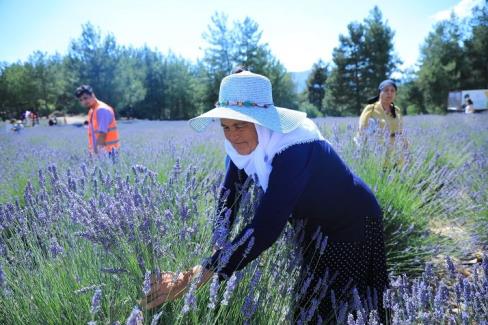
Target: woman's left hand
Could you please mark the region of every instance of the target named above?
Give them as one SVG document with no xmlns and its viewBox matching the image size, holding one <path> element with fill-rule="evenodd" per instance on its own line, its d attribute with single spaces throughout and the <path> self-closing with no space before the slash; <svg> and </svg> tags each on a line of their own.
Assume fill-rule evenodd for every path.
<svg viewBox="0 0 488 325">
<path fill-rule="evenodd" d="M 198 287 L 207 282 L 212 276 L 212 272 L 205 269 L 202 266 L 198 265 L 187 271 L 177 274 L 173 272 L 165 272 L 158 274 L 151 274 L 151 288 L 149 292 L 140 302 L 142 307 L 147 310 L 153 309 L 166 302 L 177 299 L 184 295 L 191 281 L 195 276 L 199 276 L 200 272 L 203 272 Z"/>
</svg>

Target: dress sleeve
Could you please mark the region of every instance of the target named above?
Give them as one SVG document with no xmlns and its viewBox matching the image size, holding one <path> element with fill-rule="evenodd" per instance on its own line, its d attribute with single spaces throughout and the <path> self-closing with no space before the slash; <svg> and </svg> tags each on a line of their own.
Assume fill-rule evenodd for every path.
<svg viewBox="0 0 488 325">
<path fill-rule="evenodd" d="M 252 220 L 232 242 L 230 246 L 216 252 L 211 258 L 206 267 L 218 273 L 222 277 L 228 277 L 234 272 L 241 269 L 257 257 L 277 240 L 285 227 L 297 202 L 304 191 L 309 179 L 311 170 L 310 163 L 314 147 L 313 143 L 292 145 L 273 159 L 272 168 L 266 193 L 264 194 Z"/>
</svg>

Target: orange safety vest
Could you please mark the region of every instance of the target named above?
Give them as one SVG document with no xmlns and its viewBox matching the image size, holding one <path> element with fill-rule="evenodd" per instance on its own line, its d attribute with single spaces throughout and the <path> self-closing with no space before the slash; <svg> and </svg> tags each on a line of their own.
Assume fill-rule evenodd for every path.
<svg viewBox="0 0 488 325">
<path fill-rule="evenodd" d="M 113 108 L 101 101 L 97 100 L 96 105 L 89 110 L 88 117 L 89 125 L 88 130 L 89 148 L 90 152 L 94 152 L 94 143 L 96 140 L 95 134 L 99 133 L 99 130 L 96 111 L 99 109 L 109 109 L 112 115 L 112 119 L 110 123 L 106 134 L 104 150 L 111 153 L 112 149 L 116 150 L 120 148 L 119 136 Z M 93 129 L 94 135 L 92 132 Z"/>
</svg>

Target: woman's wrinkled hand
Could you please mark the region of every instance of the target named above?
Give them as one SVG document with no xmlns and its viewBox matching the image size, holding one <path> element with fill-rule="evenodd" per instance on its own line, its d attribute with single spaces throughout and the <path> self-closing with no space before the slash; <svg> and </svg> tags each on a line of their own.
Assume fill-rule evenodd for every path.
<svg viewBox="0 0 488 325">
<path fill-rule="evenodd" d="M 202 272 L 198 287 L 207 282 L 212 277 L 212 272 L 205 269 L 199 265 L 189 270 L 181 273 L 169 272 L 164 272 L 157 274 L 151 274 L 150 279 L 150 283 L 151 285 L 150 290 L 146 296 L 139 301 L 139 302 L 143 309 L 149 310 L 153 309 L 165 303 L 179 298 L 183 296 L 189 286 L 192 279 L 196 276 L 200 276 L 201 271 Z"/>
</svg>

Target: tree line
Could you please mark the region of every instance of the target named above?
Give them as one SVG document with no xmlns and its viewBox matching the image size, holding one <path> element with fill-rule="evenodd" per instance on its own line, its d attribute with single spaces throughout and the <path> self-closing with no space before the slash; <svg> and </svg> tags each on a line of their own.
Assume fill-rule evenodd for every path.
<svg viewBox="0 0 488 325">
<path fill-rule="evenodd" d="M 406 114 L 445 113 L 447 108 L 448 92 L 452 90 L 471 89 L 488 89 L 488 4 L 474 8 L 470 17 L 461 20 L 453 14 L 449 19 L 436 23 L 422 45 L 419 60 L 415 66 L 404 71 L 398 70 L 401 62 L 395 53 L 393 42 L 394 32 L 389 26 L 378 7 L 373 8 L 363 22 L 352 22 L 347 27 L 347 34 L 339 36 L 339 45 L 332 51 L 332 63 L 316 62 L 307 81 L 307 90 L 301 97 L 310 113 L 317 115 L 335 115 L 339 116 L 360 114 L 368 98 L 377 95 L 377 87 L 382 80 L 400 75 L 397 81 L 399 86 L 396 103 Z"/>
<path fill-rule="evenodd" d="M 0 63 L 0 118 L 17 118 L 27 109 L 36 111 L 43 116 L 58 111 L 74 114 L 84 112 L 73 96 L 74 89 L 81 84 L 91 84 L 98 97 L 114 106 L 118 116 L 149 119 L 188 119 L 211 108 L 217 100 L 220 81 L 238 65 L 269 77 L 273 85 L 273 96 L 276 105 L 305 111 L 311 116 L 333 115 L 340 116 L 359 114 L 368 97 L 376 95 L 379 82 L 396 74 L 401 76 L 397 103 L 407 114 L 445 112 L 448 90 L 474 88 L 488 88 L 488 10 L 486 5 L 474 9 L 471 17 L 463 20 L 454 17 L 436 24 L 425 40 L 417 66 L 406 71 L 398 70 L 401 62 L 395 53 L 393 43 L 394 33 L 378 7 L 374 7 L 362 22 L 351 22 L 347 27 L 347 34 L 339 36 L 339 44 L 333 51 L 331 62 L 319 61 L 313 65 L 304 92 L 298 92 L 290 74 L 261 38 L 262 32 L 257 23 L 249 17 L 230 23 L 224 13 L 215 13 L 202 36 L 206 43 L 202 58 L 193 62 L 171 52 L 164 53 L 146 46 L 139 48 L 119 45 L 112 34 L 102 35 L 99 29 L 89 23 L 83 25 L 81 35 L 70 43 L 67 53 L 50 55 L 40 51 L 34 52 L 26 62 Z"/>
</svg>

